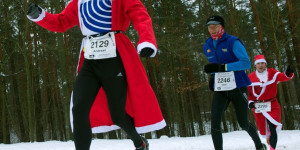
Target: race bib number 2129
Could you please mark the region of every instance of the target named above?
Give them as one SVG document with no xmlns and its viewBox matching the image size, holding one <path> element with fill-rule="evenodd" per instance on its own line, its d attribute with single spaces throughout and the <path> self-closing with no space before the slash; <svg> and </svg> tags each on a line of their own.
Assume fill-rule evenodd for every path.
<svg viewBox="0 0 300 150">
<path fill-rule="evenodd" d="M 117 56 L 116 52 L 116 48 L 114 32 L 110 32 L 102 36 L 94 37 L 89 36 L 86 40 L 85 46 L 85 50 L 84 57 L 87 59 L 103 59 L 115 57 Z"/>
</svg>

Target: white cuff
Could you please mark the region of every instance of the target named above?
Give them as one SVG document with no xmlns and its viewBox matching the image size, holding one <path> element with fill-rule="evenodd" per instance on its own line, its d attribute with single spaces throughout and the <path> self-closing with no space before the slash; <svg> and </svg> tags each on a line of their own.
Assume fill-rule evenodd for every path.
<svg viewBox="0 0 300 150">
<path fill-rule="evenodd" d="M 38 18 L 34 19 L 27 15 L 27 18 L 34 22 L 37 22 L 42 20 L 45 16 L 45 11 L 46 10 L 42 9 L 42 13 L 40 14 Z"/>
<path fill-rule="evenodd" d="M 154 51 L 154 53 L 149 57 L 154 57 L 156 55 L 157 51 L 157 49 L 154 45 L 154 44 L 147 42 L 144 42 L 140 43 L 137 47 L 138 54 L 140 54 L 141 50 L 146 47 L 152 48 Z"/>
<path fill-rule="evenodd" d="M 253 100 L 249 100 L 248 103 L 248 107 L 249 109 L 249 105 L 251 102 L 255 102 Z"/>
</svg>

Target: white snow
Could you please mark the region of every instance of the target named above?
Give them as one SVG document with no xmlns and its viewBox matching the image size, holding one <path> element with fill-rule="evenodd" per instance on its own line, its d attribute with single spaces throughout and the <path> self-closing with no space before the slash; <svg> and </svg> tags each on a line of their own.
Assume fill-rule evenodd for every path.
<svg viewBox="0 0 300 150">
<path fill-rule="evenodd" d="M 202 135 L 204 136 L 192 137 L 185 137 L 187 138 L 179 137 L 170 137 L 163 136 L 159 139 L 149 139 L 150 150 L 213 150 L 213 144 L 210 135 Z M 66 142 L 54 141 L 50 141 L 46 142 L 23 143 L 9 144 L 0 144 L 0 150 L 74 150 L 74 143 L 71 141 Z M 224 133 L 223 136 L 223 140 L 224 150 L 255 150 L 254 144 L 251 139 L 245 131 L 234 131 L 236 132 Z M 277 146 L 276 150 L 300 150 L 300 130 L 284 130 L 279 133 Z M 131 140 L 126 139 L 124 140 L 111 140 L 97 139 L 92 141 L 91 148 L 90 150 L 133 150 L 135 149 Z M 265 139 L 261 138 L 262 142 L 266 143 Z"/>
</svg>

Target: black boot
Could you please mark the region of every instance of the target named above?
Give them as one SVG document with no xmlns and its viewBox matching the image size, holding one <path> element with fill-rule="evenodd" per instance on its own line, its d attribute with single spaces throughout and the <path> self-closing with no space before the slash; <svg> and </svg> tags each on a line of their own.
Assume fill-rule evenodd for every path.
<svg viewBox="0 0 300 150">
<path fill-rule="evenodd" d="M 141 136 L 143 143 L 144 144 L 140 147 L 136 148 L 136 150 L 149 150 L 149 144 L 146 138 L 142 137 Z"/>
</svg>

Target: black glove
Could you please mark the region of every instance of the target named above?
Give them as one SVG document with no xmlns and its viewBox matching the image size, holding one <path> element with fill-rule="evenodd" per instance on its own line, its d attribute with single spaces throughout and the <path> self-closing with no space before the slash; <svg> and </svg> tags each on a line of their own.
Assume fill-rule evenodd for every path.
<svg viewBox="0 0 300 150">
<path fill-rule="evenodd" d="M 254 106 L 255 103 L 254 102 L 250 102 L 249 105 L 250 110 L 251 109 L 255 108 L 255 104 Z"/>
<path fill-rule="evenodd" d="M 42 13 L 42 9 L 37 5 L 35 3 L 31 3 L 28 8 L 27 13 L 27 15 L 31 17 L 33 19 L 34 19 L 38 18 L 41 13 Z"/>
<path fill-rule="evenodd" d="M 140 53 L 140 56 L 143 57 L 150 57 L 154 52 L 154 50 L 153 49 L 149 47 L 146 47 L 142 49 Z"/>
<path fill-rule="evenodd" d="M 224 72 L 225 70 L 225 65 L 224 64 L 220 64 L 210 63 L 212 64 L 208 64 L 204 66 L 204 70 L 206 73 L 219 72 Z"/>
<path fill-rule="evenodd" d="M 291 73 L 294 73 L 294 71 L 290 66 L 289 64 L 285 72 L 286 76 L 288 76 L 289 77 Z"/>
<path fill-rule="evenodd" d="M 212 73 L 209 80 L 209 89 L 212 91 L 214 91 L 214 75 Z"/>
</svg>

